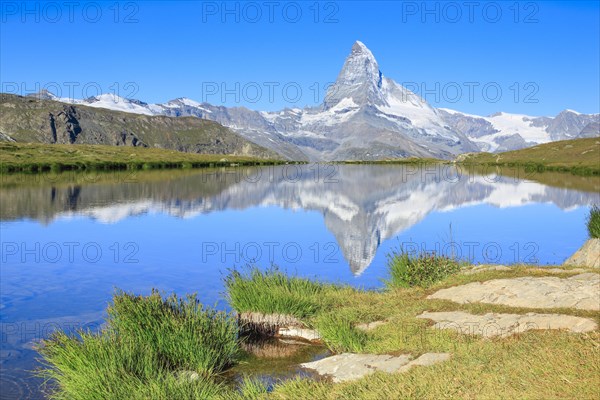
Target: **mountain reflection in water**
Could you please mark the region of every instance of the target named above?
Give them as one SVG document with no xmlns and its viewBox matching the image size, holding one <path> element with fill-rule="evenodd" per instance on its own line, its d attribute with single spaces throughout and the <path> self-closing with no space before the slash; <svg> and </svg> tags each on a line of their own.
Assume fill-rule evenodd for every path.
<svg viewBox="0 0 600 400">
<path fill-rule="evenodd" d="M 243 210 L 253 207 L 275 206 L 285 209 L 316 211 L 321 215 L 328 230 L 334 237 L 353 274 L 359 275 L 371 264 L 380 244 L 417 224 L 434 211 L 449 211 L 482 204 L 501 208 L 548 202 L 564 210 L 599 203 L 599 193 L 572 190 L 544 185 L 537 182 L 492 174 L 480 175 L 449 165 L 433 165 L 421 167 L 410 165 L 351 165 L 309 164 L 271 167 L 236 168 L 195 171 L 119 172 L 111 174 L 73 174 L 71 180 L 60 176 L 32 176 L 3 183 L 0 195 L 2 221 L 34 219 L 48 225 L 54 220 L 75 217 L 87 217 L 102 223 L 112 224 L 136 215 L 162 213 L 181 218 L 192 218 L 198 215 L 227 210 Z"/>
</svg>

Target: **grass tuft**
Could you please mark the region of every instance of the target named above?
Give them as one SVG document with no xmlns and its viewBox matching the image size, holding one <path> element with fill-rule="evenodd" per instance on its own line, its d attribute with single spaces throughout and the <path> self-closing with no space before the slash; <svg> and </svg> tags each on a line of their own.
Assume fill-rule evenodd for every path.
<svg viewBox="0 0 600 400">
<path fill-rule="evenodd" d="M 49 367 L 40 372 L 42 377 L 52 380 L 55 389 L 48 395 L 52 399 L 95 400 L 108 399 L 158 399 L 177 398 L 181 399 L 204 398 L 213 398 L 222 390 L 222 385 L 212 381 L 209 377 L 199 376 L 196 380 L 183 379 L 171 372 L 168 363 L 149 346 L 118 336 L 113 333 L 99 335 L 81 332 L 78 338 L 57 331 L 39 350 Z"/>
<path fill-rule="evenodd" d="M 233 269 L 225 279 L 225 285 L 230 306 L 238 312 L 258 312 L 266 314 L 282 314 L 291 315 L 298 318 L 304 318 L 315 314 L 326 305 L 322 295 L 326 288 L 331 286 L 295 276 L 289 276 L 275 268 L 262 271 L 256 267 L 251 267 L 242 272 Z"/>
<path fill-rule="evenodd" d="M 594 205 L 591 209 L 587 221 L 587 227 L 590 238 L 600 238 L 600 207 Z"/>
<path fill-rule="evenodd" d="M 153 290 L 151 296 L 138 296 L 119 291 L 114 295 L 113 302 L 108 309 L 109 323 L 116 333 L 140 343 L 148 344 L 171 365 L 204 373 L 213 373 L 222 371 L 236 360 L 239 351 L 237 322 L 232 316 L 203 306 L 194 295 L 188 295 L 185 299 L 179 298 L 174 294 L 164 299 L 158 291 Z"/>
<path fill-rule="evenodd" d="M 352 321 L 348 318 L 336 312 L 320 315 L 315 322 L 316 327 L 327 347 L 334 352 L 338 353 L 343 352 L 353 352 L 358 353 L 363 351 L 368 338 L 366 333 L 353 327 Z"/>
<path fill-rule="evenodd" d="M 424 253 L 414 256 L 403 251 L 399 252 L 393 251 L 388 257 L 388 267 L 390 275 L 390 279 L 385 282 L 388 287 L 392 288 L 424 287 L 428 287 L 459 271 L 461 267 L 457 261 L 449 257 L 442 255 Z"/>
<path fill-rule="evenodd" d="M 108 311 L 109 317 L 106 329 L 97 334 L 79 332 L 76 336 L 56 332 L 39 350 L 47 367 L 39 373 L 55 382 L 57 388 L 50 396 L 56 399 L 121 399 L 213 398 L 221 389 L 222 385 L 215 383 L 211 377 L 233 363 L 238 358 L 239 350 L 237 322 L 231 315 L 203 307 L 192 294 L 183 300 L 175 295 L 164 298 L 154 289 L 150 296 L 136 296 L 117 290 Z"/>
</svg>

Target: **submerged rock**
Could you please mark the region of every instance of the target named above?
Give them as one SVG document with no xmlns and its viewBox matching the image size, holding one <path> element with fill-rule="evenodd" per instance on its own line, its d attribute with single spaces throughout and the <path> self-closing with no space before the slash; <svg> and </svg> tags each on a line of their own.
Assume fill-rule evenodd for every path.
<svg viewBox="0 0 600 400">
<path fill-rule="evenodd" d="M 330 376 L 334 382 L 341 382 L 355 380 L 374 373 L 377 371 L 381 371 L 390 373 L 407 371 L 414 366 L 428 366 L 449 359 L 450 354 L 446 353 L 426 353 L 413 360 L 411 355 L 403 355 L 397 356 L 385 355 L 363 354 L 343 353 L 312 362 L 301 364 L 301 367 L 314 370 L 320 375 Z"/>
<path fill-rule="evenodd" d="M 591 238 L 578 250 L 569 258 L 563 263 L 566 265 L 583 266 L 596 268 L 600 268 L 600 238 Z"/>
<path fill-rule="evenodd" d="M 507 279 L 498 279 L 482 282 L 475 282 L 464 285 L 442 289 L 427 297 L 429 299 L 441 299 L 453 301 L 461 304 L 478 302 L 490 304 L 501 304 L 515 307 L 538 308 L 573 308 L 587 310 L 600 310 L 600 275 L 596 273 L 585 273 L 562 279 L 554 276 L 546 277 L 526 277 Z"/>
<path fill-rule="evenodd" d="M 453 311 L 451 312 L 425 312 L 416 317 L 432 320 L 436 322 L 433 328 L 454 330 L 464 334 L 481 336 L 489 338 L 498 336 L 504 337 L 530 330 L 545 329 L 565 329 L 571 332 L 588 332 L 597 329 L 598 325 L 591 319 L 559 314 L 546 314 L 528 313 L 523 315 L 515 314 L 488 313 L 484 315 L 476 315 L 465 312 Z"/>
</svg>

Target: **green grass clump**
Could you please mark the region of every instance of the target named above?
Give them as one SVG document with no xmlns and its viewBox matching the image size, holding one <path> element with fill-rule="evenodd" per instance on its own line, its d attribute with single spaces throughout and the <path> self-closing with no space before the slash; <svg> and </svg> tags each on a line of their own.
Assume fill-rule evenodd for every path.
<svg viewBox="0 0 600 400">
<path fill-rule="evenodd" d="M 323 340 L 330 350 L 337 353 L 344 352 L 363 352 L 367 339 L 367 335 L 365 332 L 355 328 L 352 324 L 351 320 L 343 315 L 336 312 L 321 315 L 315 320 L 315 325 Z"/>
<path fill-rule="evenodd" d="M 591 209 L 587 221 L 587 227 L 590 238 L 600 238 L 600 208 L 595 204 Z"/>
<path fill-rule="evenodd" d="M 311 280 L 294 276 L 288 276 L 284 273 L 274 268 L 262 271 L 256 267 L 252 267 L 243 272 L 234 269 L 225 279 L 225 285 L 230 305 L 238 312 L 258 312 L 266 314 L 286 314 L 301 318 L 311 316 L 324 307 L 323 295 L 327 288 L 333 286 L 311 281 Z"/>
<path fill-rule="evenodd" d="M 79 339 L 61 332 L 56 332 L 39 350 L 48 365 L 41 373 L 42 377 L 53 380 L 54 389 L 50 394 L 50 398 L 55 399 L 93 400 L 110 399 L 165 399 L 169 398 L 188 399 L 214 398 L 222 389 L 222 385 L 215 382 L 208 377 L 200 376 L 193 380 L 173 373 L 167 361 L 151 347 L 114 334 L 100 334 L 80 333 Z"/>
<path fill-rule="evenodd" d="M 157 291 L 153 290 L 151 296 L 137 296 L 119 291 L 114 297 L 113 304 L 108 308 L 109 322 L 116 333 L 139 343 L 146 343 L 169 364 L 184 369 L 207 373 L 220 372 L 235 361 L 239 353 L 237 321 L 225 313 L 215 311 L 200 304 L 194 295 L 188 295 L 186 299 L 179 298 L 174 294 L 164 299 Z"/>
<path fill-rule="evenodd" d="M 47 366 L 39 374 L 54 381 L 56 388 L 50 396 L 56 399 L 195 399 L 213 398 L 223 387 L 213 381 L 214 374 L 221 372 L 238 358 L 239 350 L 237 321 L 230 315 L 203 307 L 192 294 L 183 300 L 175 295 L 164 298 L 154 289 L 150 296 L 137 296 L 118 291 L 113 298 L 113 304 L 109 306 L 107 326 L 102 332 L 95 334 L 80 331 L 77 335 L 69 335 L 60 332 L 53 335 L 39 350 Z"/>
<path fill-rule="evenodd" d="M 388 257 L 388 267 L 390 275 L 390 279 L 385 282 L 388 287 L 400 287 L 404 288 L 411 287 L 428 287 L 459 271 L 461 267 L 457 261 L 449 257 L 442 255 L 422 253 L 415 256 L 409 254 L 403 251 L 399 252 L 394 251 Z"/>
</svg>

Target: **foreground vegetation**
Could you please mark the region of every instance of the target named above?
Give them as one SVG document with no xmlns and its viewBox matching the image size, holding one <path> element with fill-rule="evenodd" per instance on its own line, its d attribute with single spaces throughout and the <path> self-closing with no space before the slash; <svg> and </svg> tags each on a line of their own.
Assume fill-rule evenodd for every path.
<svg viewBox="0 0 600 400">
<path fill-rule="evenodd" d="M 57 388 L 50 397 L 58 399 L 124 399 L 211 398 L 221 392 L 223 385 L 215 380 L 214 376 L 235 362 L 239 353 L 238 330 L 237 323 L 232 316 L 203 307 L 193 295 L 183 300 L 174 295 L 164 299 L 157 291 L 146 297 L 119 292 L 114 295 L 113 302 L 108 309 L 108 326 L 100 333 L 79 332 L 75 337 L 59 332 L 45 342 L 40 351 L 49 367 L 40 372 L 45 377 L 53 380 Z"/>
<path fill-rule="evenodd" d="M 402 251 L 399 252 L 395 251 L 388 257 L 388 267 L 390 274 L 390 279 L 386 281 L 387 287 L 399 287 L 404 288 L 418 286 L 423 287 L 427 287 L 459 271 L 461 267 L 460 263 L 456 260 L 444 255 L 422 253 L 415 256 Z"/>
<path fill-rule="evenodd" d="M 588 334 L 571 334 L 560 331 L 533 331 L 506 338 L 484 339 L 476 336 L 460 334 L 452 331 L 432 329 L 428 320 L 414 318 L 425 311 L 462 311 L 478 314 L 493 312 L 520 313 L 535 312 L 548 313 L 548 309 L 520 308 L 487 304 L 458 304 L 443 300 L 425 299 L 428 295 L 442 288 L 490 279 L 550 275 L 542 269 L 523 265 L 504 271 L 486 271 L 471 275 L 456 274 L 450 271 L 442 280 L 426 279 L 421 286 L 392 285 L 383 291 L 365 291 L 347 287 L 322 284 L 320 290 L 304 291 L 304 285 L 289 285 L 301 278 L 292 277 L 286 282 L 280 281 L 283 288 L 296 287 L 289 295 L 314 305 L 310 308 L 318 310 L 302 320 L 307 326 L 317 328 L 329 348 L 336 352 L 355 352 L 385 354 L 411 354 L 415 356 L 428 352 L 452 352 L 451 361 L 424 368 L 416 368 L 401 374 L 378 373 L 353 382 L 336 384 L 304 378 L 293 379 L 277 384 L 269 394 L 264 393 L 256 398 L 283 399 L 327 399 L 468 398 L 594 399 L 600 389 L 600 381 L 596 378 L 600 372 L 600 333 L 596 331 Z M 600 323 L 600 312 L 569 309 L 559 309 L 551 312 L 592 318 Z M 357 329 L 357 324 L 383 320 L 385 323 L 368 332 Z M 246 273 L 247 284 L 260 286 L 262 279 L 254 281 L 252 273 Z M 271 308 L 258 305 L 249 309 L 258 312 L 268 312 Z M 429 271 L 433 277 L 441 267 L 437 265 Z M 256 297 L 260 296 L 260 290 L 254 290 Z M 289 289 L 278 288 L 282 294 Z M 431 275 L 425 271 L 420 275 Z"/>
<path fill-rule="evenodd" d="M 39 349 L 48 366 L 40 373 L 54 382 L 56 389 L 50 396 L 56 399 L 293 399 L 470 398 L 595 399 L 600 389 L 600 334 L 598 330 L 585 334 L 570 334 L 563 331 L 532 331 L 505 338 L 486 339 L 453 331 L 432 329 L 430 320 L 415 318 L 425 311 L 465 311 L 473 314 L 502 313 L 552 312 L 590 318 L 600 324 L 600 312 L 574 309 L 537 309 L 478 303 L 459 304 L 444 300 L 427 299 L 428 295 L 442 288 L 490 279 L 551 275 L 543 269 L 524 265 L 504 270 L 487 270 L 472 274 L 459 274 L 462 265 L 455 260 L 433 254 L 410 255 L 400 252 L 391 254 L 388 262 L 389 276 L 383 291 L 364 291 L 347 286 L 322 283 L 286 274 L 274 268 L 262 271 L 255 267 L 232 271 L 225 279 L 228 299 L 238 313 L 284 314 L 293 316 L 303 325 L 317 329 L 326 345 L 334 352 L 418 355 L 429 352 L 447 352 L 452 354 L 450 361 L 397 374 L 377 373 L 352 382 L 334 384 L 328 381 L 297 378 L 281 382 L 270 389 L 259 380 L 246 376 L 237 387 L 224 383 L 221 373 L 238 361 L 243 338 L 238 320 L 232 315 L 203 307 L 193 295 L 183 299 L 176 296 L 164 297 L 156 291 L 145 297 L 117 291 L 108 310 L 107 327 L 100 333 L 81 332 L 73 337 L 58 332 Z M 381 321 L 375 329 L 366 332 L 357 325 Z M 596 225 L 599 211 L 595 207 L 589 217 Z M 567 276 L 569 268 L 563 266 L 564 272 L 556 276 Z"/>
<path fill-rule="evenodd" d="M 587 227 L 590 238 L 600 238 L 600 208 L 595 204 L 590 211 L 587 221 Z"/>
<path fill-rule="evenodd" d="M 276 159 L 262 159 L 245 156 L 234 156 L 215 154 L 201 154 L 187 153 L 171 150 L 152 148 L 99 145 L 70 145 L 27 143 L 16 143 L 0 142 L 0 172 L 35 172 L 75 170 L 83 171 L 92 170 L 159 169 L 213 167 L 237 165 L 270 165 L 284 162 Z"/>
</svg>

